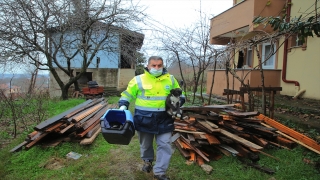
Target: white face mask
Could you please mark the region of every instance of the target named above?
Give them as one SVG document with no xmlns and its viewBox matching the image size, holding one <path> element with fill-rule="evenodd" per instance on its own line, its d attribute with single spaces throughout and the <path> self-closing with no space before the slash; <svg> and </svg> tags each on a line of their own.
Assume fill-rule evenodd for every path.
<svg viewBox="0 0 320 180">
<path fill-rule="evenodd" d="M 151 75 L 155 76 L 156 77 L 160 76 L 162 74 L 163 70 L 163 68 L 159 68 L 158 70 L 154 68 L 151 68 L 149 71 Z"/>
</svg>

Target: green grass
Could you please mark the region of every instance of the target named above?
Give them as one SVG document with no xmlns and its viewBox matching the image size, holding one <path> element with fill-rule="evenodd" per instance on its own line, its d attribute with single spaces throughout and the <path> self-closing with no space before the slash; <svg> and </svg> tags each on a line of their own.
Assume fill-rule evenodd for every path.
<svg viewBox="0 0 320 180">
<path fill-rule="evenodd" d="M 100 134 L 94 142 L 94 143 L 88 146 L 83 146 L 75 142 L 65 142 L 55 147 L 45 148 L 39 145 L 32 147 L 29 151 L 25 150 L 15 153 L 9 153 L 9 150 L 22 142 L 27 135 L 23 134 L 8 145 L 0 150 L 0 179 L 8 180 L 23 179 L 73 180 L 92 179 L 102 180 L 109 179 L 121 180 L 138 179 L 136 180 L 152 179 L 152 175 L 144 173 L 139 170 L 141 163 L 137 136 L 135 135 L 129 145 L 116 145 L 108 144 Z M 320 175 L 312 163 L 308 164 L 304 163 L 303 159 L 309 159 L 314 162 L 319 161 L 319 155 L 306 149 L 306 148 L 299 146 L 291 150 L 279 149 L 275 148 L 271 149 L 264 149 L 265 152 L 279 159 L 279 161 L 265 155 L 261 154 L 259 164 L 277 171 L 272 175 L 267 174 L 250 167 L 245 166 L 234 156 L 227 156 L 223 155 L 221 159 L 208 163 L 213 167 L 214 171 L 210 174 L 206 174 L 200 167 L 194 164 L 190 165 L 186 165 L 186 160 L 176 149 L 173 155 L 171 163 L 167 173 L 172 179 L 179 180 L 209 179 L 222 180 L 243 180 L 250 179 L 267 180 L 273 178 L 279 180 L 295 179 L 306 180 L 315 180 L 320 179 Z M 67 101 L 57 101 L 49 103 L 49 108 L 52 115 L 58 114 L 83 102 L 85 100 L 77 99 L 71 99 Z M 71 151 L 82 154 L 82 157 L 77 160 L 67 159 L 65 155 Z M 120 97 L 114 97 L 109 99 L 109 103 L 116 103 Z M 133 111 L 133 102 L 129 109 Z M 50 168 L 50 165 L 56 165 L 56 168 Z"/>
<path fill-rule="evenodd" d="M 50 117 L 54 116 L 55 115 L 59 114 L 69 109 L 70 109 L 75 106 L 84 102 L 85 102 L 85 99 L 70 99 L 66 101 L 62 101 L 55 99 L 56 100 L 49 101 L 49 103 L 48 108 Z"/>
</svg>

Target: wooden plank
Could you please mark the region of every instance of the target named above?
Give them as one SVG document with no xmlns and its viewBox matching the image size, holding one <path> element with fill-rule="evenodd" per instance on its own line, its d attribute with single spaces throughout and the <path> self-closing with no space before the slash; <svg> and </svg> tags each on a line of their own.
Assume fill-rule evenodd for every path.
<svg viewBox="0 0 320 180">
<path fill-rule="evenodd" d="M 173 142 L 177 140 L 181 135 L 180 133 L 176 133 L 172 136 L 171 137 L 171 142 Z"/>
<path fill-rule="evenodd" d="M 224 112 L 226 112 L 231 115 L 234 116 L 241 117 L 256 116 L 260 113 L 258 111 L 244 112 L 236 111 L 224 110 Z"/>
<path fill-rule="evenodd" d="M 30 141 L 25 141 L 21 143 L 15 147 L 10 150 L 10 152 L 16 152 L 21 150 L 23 146 L 24 146 Z"/>
<path fill-rule="evenodd" d="M 252 135 L 251 138 L 252 141 L 260 146 L 265 147 L 268 143 L 268 142 L 261 138 L 256 137 L 258 136 Z"/>
<path fill-rule="evenodd" d="M 209 129 L 198 121 L 196 121 L 198 122 L 194 124 L 195 127 L 205 132 L 211 133 L 216 132 L 220 132 L 220 129 L 214 129 L 209 126 L 211 128 Z"/>
<path fill-rule="evenodd" d="M 262 92 L 262 87 L 240 87 L 240 91 L 244 93 L 246 93 L 249 91 L 247 90 L 254 91 Z M 266 92 L 277 91 L 282 91 L 282 87 L 264 87 L 264 91 Z"/>
<path fill-rule="evenodd" d="M 190 144 L 187 144 L 183 141 L 181 139 L 177 139 L 178 144 L 179 144 L 182 149 L 191 150 L 193 149 L 188 145 Z"/>
<path fill-rule="evenodd" d="M 108 107 L 109 106 L 105 107 L 102 109 L 96 114 L 92 117 L 89 119 L 91 120 L 89 120 L 79 126 L 83 127 L 81 128 L 84 130 L 91 126 L 92 124 L 98 120 L 100 121 L 100 118 L 104 115 L 108 108 Z"/>
<path fill-rule="evenodd" d="M 184 123 L 176 122 L 175 120 L 174 125 L 183 126 L 188 126 L 188 124 Z"/>
<path fill-rule="evenodd" d="M 217 129 L 218 128 L 219 128 L 217 125 L 207 120 L 206 119 L 206 123 L 213 128 Z"/>
<path fill-rule="evenodd" d="M 174 129 L 174 131 L 179 132 L 189 133 L 194 134 L 205 134 L 205 132 L 204 132 L 190 131 L 178 129 Z"/>
<path fill-rule="evenodd" d="M 100 125 L 97 125 L 84 136 L 87 138 L 88 138 L 92 137 L 95 133 L 97 131 L 102 128 L 101 127 Z"/>
<path fill-rule="evenodd" d="M 271 141 L 268 141 L 268 143 L 273 145 L 277 147 L 279 147 L 285 149 L 290 150 L 290 149 L 284 146 L 283 146 Z"/>
<path fill-rule="evenodd" d="M 224 89 L 223 95 L 231 94 L 229 95 L 234 94 L 239 94 L 239 95 L 244 93 L 238 90 L 226 89 Z"/>
<path fill-rule="evenodd" d="M 293 141 L 286 138 L 280 137 L 282 136 L 277 136 L 276 139 L 277 143 L 283 146 L 285 146 L 291 149 L 293 149 L 297 144 L 297 143 Z"/>
<path fill-rule="evenodd" d="M 28 148 L 27 149 L 31 148 L 33 145 L 39 141 L 49 133 L 46 132 L 44 133 L 43 133 L 36 139 L 32 141 L 24 147 Z"/>
<path fill-rule="evenodd" d="M 174 126 L 176 130 L 177 129 L 188 131 L 195 131 L 196 133 L 197 129 L 191 126 L 182 126 L 176 125 Z"/>
<path fill-rule="evenodd" d="M 205 135 L 207 134 L 200 134 L 200 139 L 205 139 L 206 140 L 207 139 Z"/>
<path fill-rule="evenodd" d="M 187 136 L 190 141 L 195 141 L 195 138 L 193 134 L 188 133 Z"/>
<path fill-rule="evenodd" d="M 100 98 L 100 99 L 89 100 L 92 101 L 87 105 L 76 110 L 68 114 L 64 117 L 64 119 L 68 119 L 84 110 L 89 108 L 101 102 L 102 101 L 104 100 Z M 72 119 L 68 120 L 70 122 L 72 121 L 70 120 Z"/>
<path fill-rule="evenodd" d="M 231 147 L 225 144 L 221 144 L 218 146 L 224 149 L 233 154 L 237 154 L 240 153 Z"/>
<path fill-rule="evenodd" d="M 181 110 L 186 111 L 212 111 L 218 113 L 222 111 L 224 109 L 229 107 L 227 106 L 217 105 L 214 105 L 210 106 L 191 106 L 181 107 Z"/>
<path fill-rule="evenodd" d="M 72 118 L 72 122 L 76 122 L 74 123 L 78 122 L 84 118 L 90 115 L 94 112 L 99 109 L 103 106 L 102 104 L 98 104 L 94 106 L 89 109 L 86 110 L 80 114 Z"/>
<path fill-rule="evenodd" d="M 100 119 L 106 111 L 106 103 L 101 103 L 102 106 L 101 106 L 93 112 L 84 118 L 79 122 L 77 123 L 80 125 L 84 124 L 85 123 L 89 120 L 98 118 L 100 121 Z"/>
<path fill-rule="evenodd" d="M 226 126 L 224 127 L 228 127 L 234 131 L 241 132 L 244 128 L 231 124 L 227 122 L 223 124 Z"/>
<path fill-rule="evenodd" d="M 174 142 L 174 143 L 177 148 L 182 155 L 183 156 L 187 159 L 191 158 L 190 157 L 190 155 L 189 151 L 186 150 L 181 148 L 181 147 L 177 141 Z"/>
<path fill-rule="evenodd" d="M 192 117 L 198 119 L 208 120 L 212 120 L 216 121 L 217 120 L 221 120 L 221 119 L 218 114 L 215 116 L 210 116 L 198 114 L 190 114 L 187 116 Z"/>
<path fill-rule="evenodd" d="M 85 138 L 82 140 L 80 142 L 81 145 L 86 145 L 94 143 L 93 142 L 99 134 L 101 132 L 101 128 L 97 128 L 99 129 L 89 138 Z"/>
<path fill-rule="evenodd" d="M 190 152 L 190 156 L 189 161 L 191 161 L 195 162 L 196 160 L 196 153 L 193 151 L 188 151 Z"/>
<path fill-rule="evenodd" d="M 79 137 L 83 137 L 91 130 L 98 124 L 100 127 L 100 120 L 97 120 L 97 121 L 90 126 L 90 127 L 83 131 L 79 133 L 78 132 L 76 136 Z"/>
<path fill-rule="evenodd" d="M 233 120 L 233 117 L 229 115 L 223 114 L 219 115 L 221 116 L 223 120 Z"/>
<path fill-rule="evenodd" d="M 63 134 L 64 133 L 75 125 L 76 124 L 71 123 L 73 124 L 68 125 L 66 128 L 63 129 L 58 133 Z"/>
<path fill-rule="evenodd" d="M 45 132 L 51 132 L 62 125 L 63 124 L 65 123 L 63 122 L 57 122 L 57 123 L 52 125 L 49 127 L 45 129 Z"/>
<path fill-rule="evenodd" d="M 237 155 L 241 157 L 244 157 L 248 158 L 250 153 L 250 151 L 242 146 L 243 145 L 237 144 L 234 146 L 234 149 L 239 153 Z"/>
<path fill-rule="evenodd" d="M 200 134 L 193 134 L 194 138 L 197 139 L 201 139 L 201 138 Z"/>
<path fill-rule="evenodd" d="M 227 156 L 231 156 L 231 153 L 225 149 L 218 146 L 216 148 L 223 154 Z"/>
<path fill-rule="evenodd" d="M 39 133 L 38 131 L 34 131 L 32 132 L 26 136 L 28 137 L 26 138 L 30 139 Z"/>
<path fill-rule="evenodd" d="M 299 141 L 288 135 L 279 131 L 276 132 L 283 136 L 301 145 L 319 154 L 320 154 L 320 151 L 317 150 L 311 147 L 304 143 Z M 269 125 L 262 123 L 264 125 L 268 127 L 270 127 Z"/>
<path fill-rule="evenodd" d="M 220 142 L 214 135 L 210 134 L 205 134 L 206 137 L 208 142 L 209 142 L 210 145 L 218 144 L 222 144 Z"/>
<path fill-rule="evenodd" d="M 284 125 L 276 121 L 261 114 L 257 117 L 262 120 L 269 125 L 288 135 L 292 137 L 296 140 L 300 142 L 305 145 L 307 146 L 304 146 L 310 149 L 315 150 L 318 154 L 320 151 L 320 146 L 317 142 L 310 138 L 292 129 L 291 129 Z"/>
<path fill-rule="evenodd" d="M 232 139 L 237 142 L 239 142 L 239 143 L 244 145 L 248 147 L 252 147 L 256 149 L 263 149 L 262 147 L 255 144 L 245 139 L 231 133 L 225 130 L 221 129 L 220 133 Z"/>
<path fill-rule="evenodd" d="M 200 166 L 204 164 L 204 161 L 202 157 L 201 156 L 197 156 L 196 159 L 197 164 Z"/>
<path fill-rule="evenodd" d="M 207 121 L 201 120 L 197 120 L 197 122 L 201 124 L 201 125 L 207 129 L 207 131 L 211 132 L 209 133 L 218 132 L 216 131 L 217 129 L 216 127 L 215 129 L 211 127 L 208 123 L 205 122 Z"/>
<path fill-rule="evenodd" d="M 208 162 L 210 162 L 210 160 L 197 148 L 192 145 L 182 136 L 181 135 L 181 139 L 184 143 L 188 144 L 191 148 L 193 150 L 205 160 Z"/>
<path fill-rule="evenodd" d="M 208 141 L 203 139 L 199 139 L 198 141 L 197 139 L 198 144 L 202 145 L 200 146 L 206 145 L 210 145 Z"/>
<path fill-rule="evenodd" d="M 85 101 L 85 102 L 78 105 L 62 113 L 53 117 L 42 122 L 35 127 L 34 128 L 34 129 L 39 131 L 52 124 L 64 117 L 66 115 L 84 106 L 85 106 L 91 102 L 92 102 L 92 100 L 89 100 Z"/>
</svg>

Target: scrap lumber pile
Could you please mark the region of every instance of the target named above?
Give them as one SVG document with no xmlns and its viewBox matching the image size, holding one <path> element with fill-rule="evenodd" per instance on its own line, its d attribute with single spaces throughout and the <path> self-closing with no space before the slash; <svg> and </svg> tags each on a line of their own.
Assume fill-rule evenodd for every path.
<svg viewBox="0 0 320 180">
<path fill-rule="evenodd" d="M 98 99 L 88 100 L 81 104 L 62 113 L 44 121 L 34 127 L 34 131 L 32 133 L 28 134 L 24 142 L 23 142 L 9 151 L 14 152 L 21 150 L 24 146 L 28 150 L 36 144 L 41 142 L 47 146 L 55 146 L 64 141 L 74 141 L 79 142 L 83 145 L 87 144 L 91 144 L 97 136 L 101 130 L 100 123 L 100 119 L 109 108 L 116 108 L 116 104 L 108 104 L 103 97 Z"/>
<path fill-rule="evenodd" d="M 282 148 L 291 149 L 295 147 L 297 143 L 303 145 L 313 151 L 320 154 L 320 145 L 315 141 L 263 115 L 256 111 L 252 112 L 244 112 L 238 109 L 232 104 L 228 105 L 219 105 L 186 107 L 182 107 L 184 114 L 183 120 L 176 119 L 174 123 L 175 127 L 173 138 L 174 143 L 182 155 L 186 158 L 188 163 L 195 163 L 202 167 L 207 173 L 211 173 L 212 167 L 205 163 L 214 160 L 218 160 L 224 155 L 228 156 L 233 155 L 237 157 L 245 164 L 253 167 L 266 173 L 273 174 L 273 170 L 269 168 L 260 166 L 258 162 L 260 158 L 260 154 L 279 160 L 278 158 L 264 152 L 263 149 L 269 146 L 274 146 Z"/>
</svg>

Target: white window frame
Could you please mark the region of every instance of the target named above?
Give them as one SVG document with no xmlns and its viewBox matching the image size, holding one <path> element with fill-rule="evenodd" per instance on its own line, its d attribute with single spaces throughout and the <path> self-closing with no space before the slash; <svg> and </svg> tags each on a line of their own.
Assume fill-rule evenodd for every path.
<svg viewBox="0 0 320 180">
<path fill-rule="evenodd" d="M 266 46 L 271 46 L 273 45 L 269 42 L 267 43 L 263 43 L 262 46 L 262 60 L 263 64 L 262 65 L 263 69 L 275 69 L 275 60 L 276 44 L 273 44 L 274 54 L 265 62 L 264 62 L 266 57 L 268 57 L 268 54 L 266 54 Z M 267 63 L 269 64 L 266 64 Z"/>
<path fill-rule="evenodd" d="M 247 47 L 246 60 L 246 65 L 248 65 L 250 67 L 254 66 L 253 65 L 253 50 L 250 46 L 248 49 Z M 251 54 L 249 54 L 249 51 L 251 51 Z M 250 59 L 250 63 L 249 61 Z"/>
</svg>

